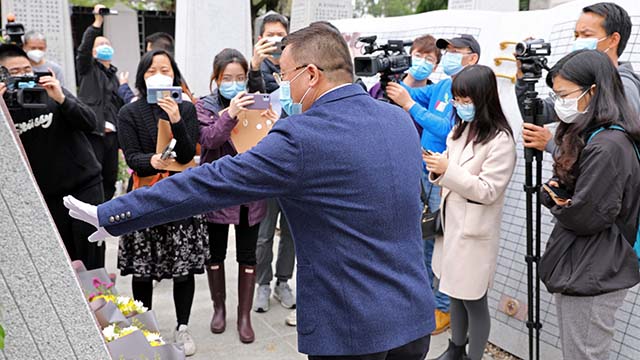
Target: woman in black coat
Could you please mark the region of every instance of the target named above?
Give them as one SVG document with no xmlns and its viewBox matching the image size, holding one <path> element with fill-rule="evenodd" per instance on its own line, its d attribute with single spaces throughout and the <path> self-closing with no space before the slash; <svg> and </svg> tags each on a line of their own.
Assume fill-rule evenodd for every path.
<svg viewBox="0 0 640 360">
<path fill-rule="evenodd" d="M 637 116 L 627 103 L 618 71 L 604 53 L 593 50 L 574 51 L 562 59 L 549 72 L 547 82 L 553 89 L 554 107 L 560 121 L 555 138 L 557 149 L 554 155 L 554 178 L 544 185 L 540 196 L 543 204 L 549 208 L 557 221 L 540 264 L 540 276 L 550 292 L 554 293 L 564 359 L 608 359 L 610 346 L 615 332 L 615 313 L 622 305 L 629 288 L 640 282 L 638 260 L 633 248 L 636 237 L 640 207 L 640 161 L 637 147 L 640 137 Z"/>
<path fill-rule="evenodd" d="M 199 135 L 199 126 L 194 105 L 187 101 L 178 103 L 169 97 L 157 99 L 157 104 L 149 102 L 147 91 L 148 87 L 162 87 L 179 86 L 181 78 L 177 65 L 165 50 L 154 50 L 144 55 L 139 64 L 136 77 L 136 87 L 140 94 L 138 100 L 123 107 L 119 113 L 118 132 L 120 145 L 124 152 L 127 164 L 134 172 L 134 188 L 148 186 L 192 164 Z M 175 306 L 177 318 L 176 341 L 184 343 L 186 355 L 195 354 L 195 345 L 187 327 L 195 290 L 194 274 L 203 273 L 208 254 L 207 231 L 202 218 L 197 216 L 123 235 L 119 246 L 118 265 L 122 275 L 133 274 L 132 287 L 134 298 L 143 302 L 146 307 L 151 308 L 153 288 L 152 280 L 172 279 Z M 171 137 L 176 140 L 175 156 L 163 161 L 161 152 L 164 144 L 157 145 L 159 132 L 166 135 L 169 131 Z"/>
</svg>

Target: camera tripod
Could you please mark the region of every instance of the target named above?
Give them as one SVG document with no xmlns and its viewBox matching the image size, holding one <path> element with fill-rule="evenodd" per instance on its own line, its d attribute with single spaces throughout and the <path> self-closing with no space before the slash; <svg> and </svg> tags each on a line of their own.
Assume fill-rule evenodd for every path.
<svg viewBox="0 0 640 360">
<path fill-rule="evenodd" d="M 540 330 L 542 326 L 540 319 L 540 280 L 538 268 L 540 258 L 541 236 L 541 213 L 540 188 L 542 181 L 542 168 L 543 152 L 539 150 L 525 147 L 524 151 L 525 159 L 525 179 L 524 190 L 526 194 L 526 253 L 525 260 L 527 264 L 527 290 L 528 318 L 526 323 L 529 334 L 529 360 L 540 359 Z M 535 89 L 536 80 L 531 81 L 526 79 L 527 83 L 527 89 L 523 103 L 523 122 L 542 126 L 543 104 Z M 535 184 L 533 184 L 533 165 L 534 159 L 536 164 L 536 173 Z M 533 202 L 534 194 L 536 198 L 535 215 L 535 234 L 534 231 L 534 216 Z"/>
</svg>

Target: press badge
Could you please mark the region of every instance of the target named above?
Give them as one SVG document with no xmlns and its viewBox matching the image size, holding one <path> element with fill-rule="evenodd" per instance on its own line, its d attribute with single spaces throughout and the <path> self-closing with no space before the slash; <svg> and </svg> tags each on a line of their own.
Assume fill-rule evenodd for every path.
<svg viewBox="0 0 640 360">
<path fill-rule="evenodd" d="M 440 101 L 438 101 L 436 105 L 436 110 L 440 112 L 444 112 L 446 108 L 447 103 Z"/>
</svg>

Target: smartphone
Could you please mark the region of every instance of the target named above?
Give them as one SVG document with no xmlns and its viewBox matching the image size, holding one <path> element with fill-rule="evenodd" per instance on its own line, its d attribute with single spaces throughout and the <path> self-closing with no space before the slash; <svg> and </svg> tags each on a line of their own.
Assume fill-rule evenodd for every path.
<svg viewBox="0 0 640 360">
<path fill-rule="evenodd" d="M 250 105 L 246 106 L 246 109 L 255 110 L 265 110 L 269 109 L 270 103 L 270 94 L 267 94 L 258 93 L 254 94 L 248 94 L 244 96 L 252 96 L 254 101 L 254 103 Z"/>
<path fill-rule="evenodd" d="M 100 8 L 99 11 L 99 15 L 105 16 L 110 15 L 118 15 L 118 12 L 119 11 L 108 8 Z"/>
<path fill-rule="evenodd" d="M 34 75 L 39 78 L 38 79 L 45 76 L 53 76 L 53 75 L 50 71 L 46 71 L 40 72 L 37 71 L 33 73 L 35 74 Z"/>
<path fill-rule="evenodd" d="M 551 196 L 556 198 L 560 200 L 566 200 L 571 198 L 571 195 L 566 189 L 549 185 L 550 184 L 542 184 L 543 188 L 548 192 L 549 192 Z"/>
<path fill-rule="evenodd" d="M 150 104 L 156 104 L 158 99 L 168 97 L 172 98 L 177 103 L 182 103 L 182 88 L 178 86 L 174 87 L 154 88 L 147 89 L 147 102 Z"/>
<path fill-rule="evenodd" d="M 169 143 L 165 148 L 162 153 L 161 158 L 163 160 L 167 160 L 171 155 L 174 149 L 177 142 L 178 141 L 174 138 L 172 138 Z"/>
<path fill-rule="evenodd" d="M 429 150 L 423 148 L 422 151 L 423 153 L 427 155 L 432 156 L 435 154 Z"/>
</svg>

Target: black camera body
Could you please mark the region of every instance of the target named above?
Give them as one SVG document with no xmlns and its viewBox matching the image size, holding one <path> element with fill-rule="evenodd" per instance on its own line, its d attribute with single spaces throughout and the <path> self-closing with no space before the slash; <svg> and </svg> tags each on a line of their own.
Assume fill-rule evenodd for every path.
<svg viewBox="0 0 640 360">
<path fill-rule="evenodd" d="M 400 40 L 389 40 L 385 45 L 377 46 L 375 42 L 378 36 L 360 37 L 358 41 L 366 43 L 365 48 L 364 55 L 372 54 L 380 51 L 384 53 L 373 56 L 359 56 L 354 58 L 354 62 L 355 74 L 359 76 L 374 76 L 381 73 L 383 76 L 387 76 L 402 74 L 411 67 L 411 56 L 405 52 L 405 46 L 411 46 L 412 42 L 408 42 Z"/>
<path fill-rule="evenodd" d="M 22 24 L 15 22 L 15 17 L 8 15 L 7 22 L 3 30 L 7 38 L 7 43 L 14 44 L 18 46 L 22 47 L 23 43 L 22 38 L 25 33 L 24 27 Z"/>
<path fill-rule="evenodd" d="M 518 43 L 515 48 L 515 58 L 521 62 L 521 67 L 523 74 L 523 81 L 528 82 L 534 82 L 541 78 L 542 74 L 542 69 L 548 69 L 547 64 L 547 58 L 545 58 L 551 54 L 551 45 L 542 39 L 536 39 Z"/>
<path fill-rule="evenodd" d="M 7 89 L 3 97 L 6 104 L 9 109 L 42 109 L 47 107 L 48 96 L 45 89 L 38 85 L 40 75 L 36 75 L 34 76 L 18 76 L 0 77 L 0 82 L 5 82 Z"/>
<path fill-rule="evenodd" d="M 386 44 L 378 46 L 375 42 L 378 36 L 374 36 L 362 37 L 358 38 L 359 42 L 367 43 L 364 47 L 364 55 L 373 54 L 377 52 L 382 52 L 381 54 L 368 56 L 360 56 L 354 58 L 354 68 L 356 76 L 374 76 L 380 73 L 380 82 L 383 92 L 383 101 L 393 103 L 388 97 L 386 89 L 389 82 L 399 82 L 401 75 L 412 66 L 411 55 L 405 51 L 405 47 L 412 45 L 413 41 L 389 40 Z"/>
</svg>

